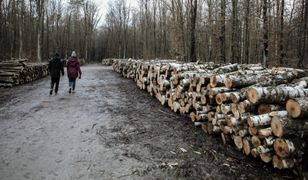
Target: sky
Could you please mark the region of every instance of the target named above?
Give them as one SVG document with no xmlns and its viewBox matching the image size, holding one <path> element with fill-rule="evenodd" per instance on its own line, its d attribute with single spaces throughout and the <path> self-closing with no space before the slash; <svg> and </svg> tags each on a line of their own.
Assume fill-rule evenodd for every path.
<svg viewBox="0 0 308 180">
<path fill-rule="evenodd" d="M 91 0 L 98 6 L 100 14 L 102 15 L 101 18 L 100 23 L 99 21 L 98 25 L 102 25 L 105 20 L 105 16 L 107 13 L 109 7 L 108 5 L 109 1 L 112 2 L 114 2 L 114 0 Z M 132 7 L 138 7 L 138 0 L 126 0 L 127 4 L 131 6 Z"/>
</svg>

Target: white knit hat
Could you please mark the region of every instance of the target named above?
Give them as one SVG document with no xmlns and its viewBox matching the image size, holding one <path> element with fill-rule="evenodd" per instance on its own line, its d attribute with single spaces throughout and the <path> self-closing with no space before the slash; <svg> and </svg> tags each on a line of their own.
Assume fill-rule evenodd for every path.
<svg viewBox="0 0 308 180">
<path fill-rule="evenodd" d="M 73 50 L 71 56 L 74 57 L 76 57 L 76 52 L 74 51 Z"/>
</svg>

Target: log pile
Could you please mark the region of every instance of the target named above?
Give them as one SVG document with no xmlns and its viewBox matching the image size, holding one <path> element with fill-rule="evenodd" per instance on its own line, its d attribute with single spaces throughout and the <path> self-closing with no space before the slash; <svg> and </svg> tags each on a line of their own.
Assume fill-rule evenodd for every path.
<svg viewBox="0 0 308 180">
<path fill-rule="evenodd" d="M 260 159 L 266 163 L 272 163 L 275 168 L 282 169 L 286 169 L 293 168 L 295 164 L 300 164 L 306 148 L 305 141 L 308 130 L 308 93 L 307 82 L 308 84 L 307 72 L 303 70 L 290 68 L 275 68 L 269 69 L 265 68 L 259 64 L 221 64 L 207 63 L 203 64 L 193 63 L 181 63 L 171 60 L 153 61 L 130 60 L 114 60 L 113 69 L 124 77 L 134 79 L 138 87 L 149 92 L 151 96 L 156 97 L 162 104 L 170 107 L 174 112 L 178 112 L 184 115 L 188 115 L 195 124 L 201 126 L 204 132 L 208 134 L 215 134 L 220 135 L 224 144 L 234 144 L 236 148 L 244 153 Z"/>
<path fill-rule="evenodd" d="M 113 59 L 111 58 L 107 58 L 109 59 L 104 59 L 102 60 L 102 64 L 106 66 L 111 66 L 113 63 Z"/>
<path fill-rule="evenodd" d="M 1 61 L 0 64 L 0 87 L 10 87 L 30 82 L 43 77 L 47 75 L 48 73 L 48 65 L 45 63 L 39 63 L 41 64 L 35 63 L 29 63 L 28 64 L 27 59 L 12 59 L 14 60 Z"/>
</svg>

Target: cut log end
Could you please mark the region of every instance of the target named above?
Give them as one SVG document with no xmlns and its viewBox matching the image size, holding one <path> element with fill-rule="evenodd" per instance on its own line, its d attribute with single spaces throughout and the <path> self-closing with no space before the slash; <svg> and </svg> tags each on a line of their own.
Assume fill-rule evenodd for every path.
<svg viewBox="0 0 308 180">
<path fill-rule="evenodd" d="M 274 116 L 271 121 L 271 126 L 272 132 L 275 136 L 280 137 L 282 137 L 283 133 L 283 125 L 281 121 L 280 122 L 279 118 L 280 117 Z"/>
<path fill-rule="evenodd" d="M 238 103 L 241 99 L 240 95 L 237 93 L 231 93 L 231 101 L 234 103 Z"/>
<path fill-rule="evenodd" d="M 215 99 L 217 104 L 219 104 L 219 105 L 223 103 L 223 101 L 222 94 L 220 93 L 216 95 Z"/>
<path fill-rule="evenodd" d="M 252 136 L 252 140 L 251 138 L 252 142 L 252 143 L 254 147 L 257 147 L 261 146 L 262 142 L 261 141 L 258 137 L 259 136 Z"/>
<path fill-rule="evenodd" d="M 249 139 L 245 138 L 243 140 L 243 147 L 245 155 L 249 156 L 247 155 L 249 155 L 251 151 L 251 147 L 252 147 Z"/>
<path fill-rule="evenodd" d="M 241 150 L 243 148 L 243 144 L 242 137 L 240 136 L 234 136 L 234 143 L 239 150 Z"/>
<path fill-rule="evenodd" d="M 260 104 L 258 107 L 258 114 L 262 114 L 269 113 L 271 112 L 270 108 L 268 104 Z"/>
<path fill-rule="evenodd" d="M 195 112 L 191 112 L 190 115 L 190 117 L 193 123 L 194 122 L 196 121 L 196 116 Z"/>
<path fill-rule="evenodd" d="M 206 96 L 204 95 L 202 95 L 200 100 L 202 105 L 203 103 L 205 105 L 207 101 L 206 100 Z"/>
<path fill-rule="evenodd" d="M 232 88 L 232 80 L 228 78 L 226 78 L 225 82 L 225 86 L 228 88 Z"/>
<path fill-rule="evenodd" d="M 289 154 L 289 148 L 287 143 L 284 139 L 278 138 L 277 138 L 274 143 L 274 149 L 276 153 L 278 156 L 283 158 L 288 156 Z"/>
<path fill-rule="evenodd" d="M 208 134 L 208 124 L 206 122 L 205 124 L 201 124 L 203 125 L 201 126 L 203 131 Z"/>
<path fill-rule="evenodd" d="M 251 151 L 251 155 L 255 158 L 257 158 L 259 155 L 259 153 L 256 148 L 253 148 Z"/>
<path fill-rule="evenodd" d="M 216 76 L 214 73 L 212 76 L 211 74 L 210 81 L 209 85 L 210 83 L 210 87 L 216 87 L 217 83 Z"/>
<path fill-rule="evenodd" d="M 286 104 L 286 108 L 289 115 L 290 116 L 293 118 L 296 118 L 300 116 L 301 114 L 301 109 L 300 104 L 296 101 L 292 99 L 289 99 Z"/>
<path fill-rule="evenodd" d="M 273 157 L 273 164 L 274 168 L 283 169 L 293 168 L 295 164 L 296 161 L 293 159 L 282 159 L 275 155 Z"/>
<path fill-rule="evenodd" d="M 272 153 L 263 153 L 259 155 L 261 156 L 260 157 L 263 162 L 268 163 L 272 161 L 273 155 Z"/>
<path fill-rule="evenodd" d="M 247 90 L 247 97 L 250 102 L 254 103 L 258 102 L 258 93 L 256 89 L 252 88 L 251 88 Z"/>
</svg>

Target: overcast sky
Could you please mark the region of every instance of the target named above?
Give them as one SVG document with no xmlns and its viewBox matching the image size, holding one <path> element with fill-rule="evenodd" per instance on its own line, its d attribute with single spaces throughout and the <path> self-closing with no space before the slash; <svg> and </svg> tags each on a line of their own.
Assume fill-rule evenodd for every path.
<svg viewBox="0 0 308 180">
<path fill-rule="evenodd" d="M 109 2 L 114 2 L 114 0 L 93 0 L 98 7 L 99 9 L 100 14 L 102 15 L 99 25 L 102 25 L 105 20 L 105 16 L 107 12 L 109 7 L 108 6 L 108 2 L 111 1 Z M 126 0 L 127 3 L 130 4 L 131 7 L 138 7 L 138 0 Z"/>
</svg>

